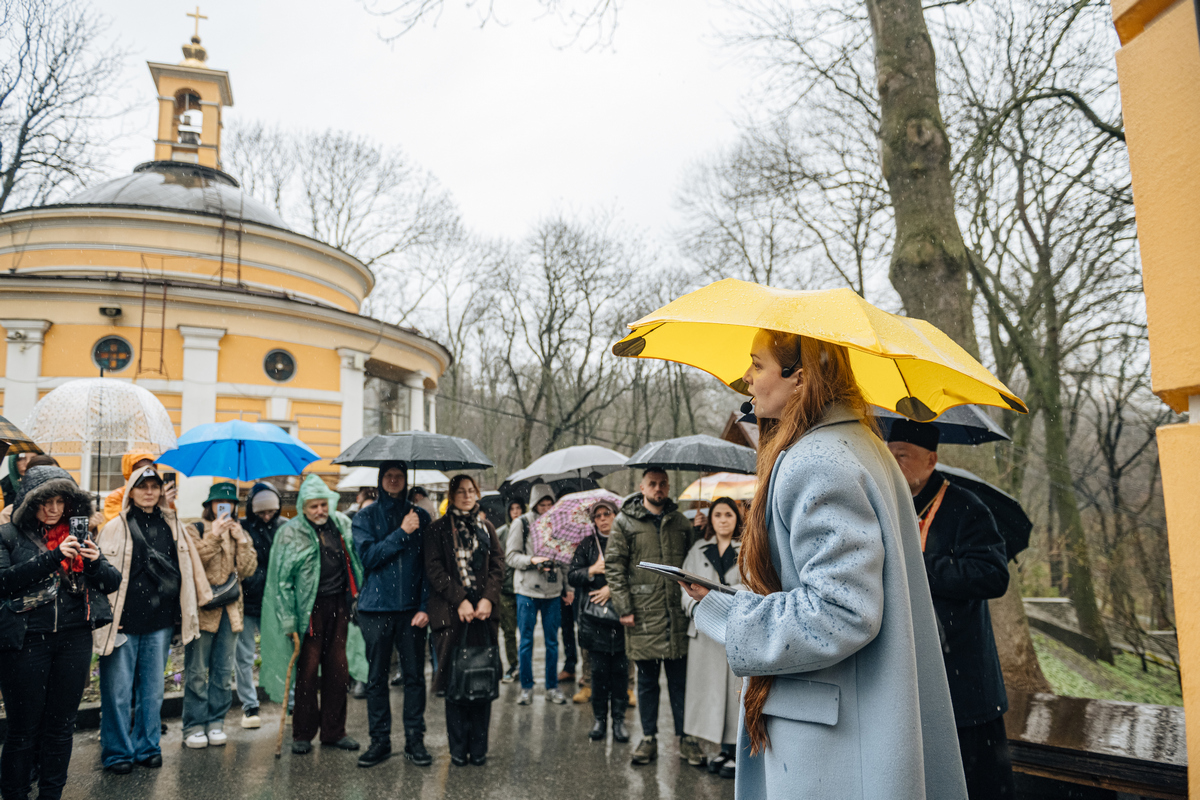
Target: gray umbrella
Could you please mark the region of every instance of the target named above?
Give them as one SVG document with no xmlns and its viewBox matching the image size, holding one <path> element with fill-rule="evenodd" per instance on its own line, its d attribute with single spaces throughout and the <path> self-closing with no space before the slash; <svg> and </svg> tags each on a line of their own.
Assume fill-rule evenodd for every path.
<svg viewBox="0 0 1200 800">
<path fill-rule="evenodd" d="M 379 466 L 386 461 L 403 461 L 412 469 L 460 470 L 492 468 L 494 464 L 476 445 L 467 439 L 422 431 L 406 431 L 397 433 L 379 434 L 362 438 L 353 444 L 333 460 L 334 464 L 354 466 Z"/>
<path fill-rule="evenodd" d="M 633 468 L 656 466 L 668 469 L 704 472 L 731 472 L 750 475 L 757 471 L 756 453 L 753 449 L 739 445 L 709 435 L 699 434 L 649 443 L 644 446 L 626 462 L 625 466 Z"/>
<path fill-rule="evenodd" d="M 995 441 L 1009 441 L 1010 437 L 995 423 L 987 413 L 977 406 L 971 405 L 962 405 L 950 409 L 929 423 L 940 430 L 940 444 L 951 444 L 974 445 Z M 889 410 L 873 406 L 872 411 L 879 421 L 886 440 L 893 421 L 906 418 Z"/>
</svg>

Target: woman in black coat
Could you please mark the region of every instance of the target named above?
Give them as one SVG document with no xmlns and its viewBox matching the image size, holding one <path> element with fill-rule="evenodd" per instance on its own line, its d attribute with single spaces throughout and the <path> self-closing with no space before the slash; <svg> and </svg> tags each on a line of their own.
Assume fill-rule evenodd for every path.
<svg viewBox="0 0 1200 800">
<path fill-rule="evenodd" d="M 8 733 L 0 758 L 0 796 L 5 800 L 26 800 L 34 766 L 39 770 L 39 799 L 58 800 L 66 783 L 75 718 L 89 675 L 92 647 L 92 630 L 113 621 L 106 595 L 120 588 L 121 573 L 106 561 L 90 538 L 81 541 L 70 532 L 72 518 L 82 517 L 84 530 L 92 511 L 90 501 L 65 470 L 52 466 L 34 466 L 26 471 L 10 522 L 0 526 L 0 686 L 6 705 Z"/>
<path fill-rule="evenodd" d="M 624 724 L 627 702 L 628 662 L 626 657 L 624 629 L 616 618 L 609 624 L 583 612 L 588 599 L 599 605 L 607 605 L 609 598 L 609 590 L 604 574 L 605 563 L 603 555 L 618 508 L 608 500 L 600 500 L 591 508 L 590 515 L 594 526 L 593 534 L 580 542 L 569 565 L 568 583 L 580 591 L 579 637 L 580 647 L 587 651 L 591 660 L 592 680 L 592 700 L 595 722 L 588 738 L 598 741 L 605 738 L 609 708 L 611 703 L 613 737 L 616 742 L 629 742 L 629 736 Z"/>
<path fill-rule="evenodd" d="M 446 514 L 428 527 L 422 537 L 426 574 L 430 587 L 428 613 L 438 660 L 438 668 L 434 680 L 435 691 L 447 690 L 454 651 L 471 622 L 484 621 L 486 625 L 473 627 L 471 634 L 478 636 L 476 629 L 483 628 L 491 644 L 498 643 L 500 593 L 504 576 L 503 553 L 493 525 L 479 517 L 478 488 L 471 476 L 457 474 L 449 484 L 450 505 Z M 469 762 L 481 766 L 486 763 L 491 702 L 457 703 L 446 697 L 447 728 L 452 764 L 464 767 Z"/>
</svg>

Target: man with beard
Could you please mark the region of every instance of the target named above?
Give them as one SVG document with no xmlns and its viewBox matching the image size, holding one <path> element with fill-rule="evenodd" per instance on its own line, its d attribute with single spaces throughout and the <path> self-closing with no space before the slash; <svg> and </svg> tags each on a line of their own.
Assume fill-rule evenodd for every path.
<svg viewBox="0 0 1200 800">
<path fill-rule="evenodd" d="M 636 662 L 638 704 L 644 737 L 632 755 L 632 764 L 647 764 L 657 757 L 657 722 L 660 693 L 659 675 L 665 669 L 676 735 L 680 737 L 679 756 L 690 763 L 702 763 L 703 757 L 697 738 L 684 735 L 688 619 L 682 608 L 680 584 L 654 572 L 638 569 L 637 564 L 644 561 L 681 567 L 697 536 L 691 524 L 669 497 L 669 478 L 664 469 L 652 467 L 644 471 L 638 492 L 626 499 L 612 529 L 605 553 L 605 577 L 611 590 L 611 600 L 625 630 L 627 657 Z"/>
<path fill-rule="evenodd" d="M 1009 581 L 1006 547 L 990 511 L 974 493 L 950 483 L 936 470 L 939 429 L 929 424 L 897 419 L 888 435 L 888 445 L 910 487 L 920 525 L 922 550 L 934 608 L 944 635 L 943 653 L 964 770 L 970 800 L 1015 797 L 1015 789 L 1003 717 L 1007 707 L 1007 698 L 994 638 L 987 600 L 1004 595 Z"/>
</svg>

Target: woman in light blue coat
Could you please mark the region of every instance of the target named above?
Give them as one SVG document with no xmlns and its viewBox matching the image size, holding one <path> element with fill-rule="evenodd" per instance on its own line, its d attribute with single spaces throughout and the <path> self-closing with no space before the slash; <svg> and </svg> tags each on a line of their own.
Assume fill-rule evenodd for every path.
<svg viewBox="0 0 1200 800">
<path fill-rule="evenodd" d="M 837 798 L 841 800 L 965 800 L 966 790 L 943 663 L 909 489 L 894 460 L 873 430 L 845 348 L 792 334 L 761 331 L 755 340 L 746 377 L 760 422 L 759 488 L 749 514 L 739 561 L 746 590 L 731 596 L 684 586 L 696 601 L 695 620 L 698 629 L 724 645 L 733 673 L 746 678 L 739 731 L 736 794 L 739 798 Z"/>
</svg>

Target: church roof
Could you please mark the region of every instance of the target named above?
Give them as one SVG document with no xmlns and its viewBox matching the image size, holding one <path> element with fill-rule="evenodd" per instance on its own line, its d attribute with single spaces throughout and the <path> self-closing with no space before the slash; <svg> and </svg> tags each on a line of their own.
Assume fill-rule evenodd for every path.
<svg viewBox="0 0 1200 800">
<path fill-rule="evenodd" d="M 262 224 L 287 230 L 288 226 L 278 214 L 267 205 L 243 192 L 235 179 L 222 171 L 191 163 L 168 161 L 153 161 L 139 165 L 131 175 L 113 180 L 85 190 L 69 198 L 63 205 L 104 205 L 163 208 L 196 212 Z"/>
</svg>

